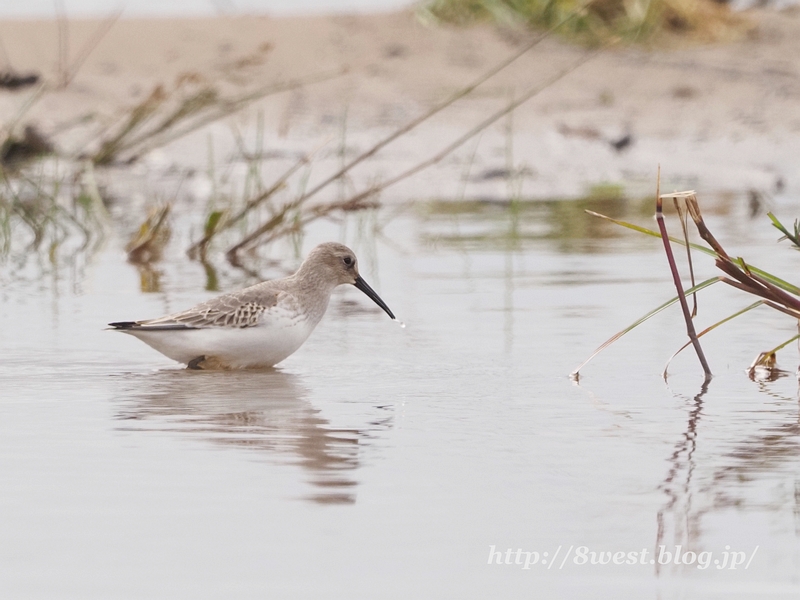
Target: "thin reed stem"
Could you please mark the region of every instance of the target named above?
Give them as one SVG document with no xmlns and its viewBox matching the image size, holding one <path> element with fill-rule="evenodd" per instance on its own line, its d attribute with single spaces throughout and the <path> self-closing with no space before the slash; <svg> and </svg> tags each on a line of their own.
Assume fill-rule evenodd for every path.
<svg viewBox="0 0 800 600">
<path fill-rule="evenodd" d="M 664 246 L 669 266 L 677 292 L 679 300 L 686 324 L 687 332 L 704 371 L 706 380 L 710 379 L 712 375 L 710 368 L 705 357 L 694 327 L 691 313 L 682 286 L 676 263 L 674 257 L 662 210 L 662 199 L 660 195 L 660 166 L 659 169 L 656 200 L 656 217 L 659 229 Z"/>
<path fill-rule="evenodd" d="M 388 180 L 367 189 L 350 197 L 344 203 L 357 203 L 439 162 L 455 150 L 503 117 L 584 64 L 606 49 L 610 45 L 606 45 L 581 57 L 578 61 L 550 78 L 543 83 L 531 88 L 517 99 L 487 118 L 451 143 L 435 155 Z M 297 208 L 317 190 L 319 186 L 311 192 L 307 192 L 282 208 L 280 213 L 248 235 L 226 252 L 228 259 L 233 261 L 239 251 L 255 242 L 265 234 L 281 223 L 283 216 L 291 210 Z M 328 179 L 329 184 L 334 179 Z"/>
</svg>

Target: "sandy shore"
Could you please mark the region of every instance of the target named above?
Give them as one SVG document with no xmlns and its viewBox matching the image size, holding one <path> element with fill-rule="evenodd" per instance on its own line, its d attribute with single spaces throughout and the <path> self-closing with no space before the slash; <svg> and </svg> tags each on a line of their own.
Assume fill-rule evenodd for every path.
<svg viewBox="0 0 800 600">
<path fill-rule="evenodd" d="M 219 160 L 235 156 L 237 135 L 253 147 L 259 128 L 263 137 L 264 172 L 279 174 L 298 156 L 323 145 L 315 157 L 312 179 L 319 179 L 342 163 L 342 146 L 350 158 L 511 55 L 531 39 L 530 34 L 483 27 L 464 29 L 425 27 L 409 12 L 386 15 L 297 18 L 225 18 L 194 20 L 119 20 L 78 68 L 66 89 L 55 89 L 65 62 L 74 65 L 100 25 L 98 21 L 69 22 L 68 61 L 60 60 L 58 26 L 54 21 L 0 21 L 0 34 L 7 64 L 18 72 L 40 72 L 49 87 L 18 123 L 35 123 L 65 156 L 93 150 L 101 134 L 116 126 L 159 85 L 168 94 L 186 94 L 189 87 L 210 86 L 228 98 L 280 81 L 345 72 L 322 82 L 263 98 L 237 113 L 145 155 L 134 173 L 138 178 L 190 168 L 202 173 L 208 167 L 210 146 Z M 500 175 L 510 167 L 520 173 L 513 185 L 526 197 L 578 196 L 599 183 L 623 184 L 635 194 L 652 189 L 658 163 L 667 188 L 694 188 L 706 193 L 755 189 L 768 193 L 800 194 L 800 13 L 752 12 L 758 25 L 755 35 L 734 43 L 657 52 L 631 48 L 606 50 L 549 87 L 438 165 L 386 192 L 384 201 L 437 196 L 506 197 L 510 182 Z M 347 184 L 355 189 L 390 176 L 430 156 L 509 101 L 577 62 L 587 51 L 549 38 L 462 100 L 361 165 Z M 0 118 L 8 126 L 34 92 L 30 89 L 0 92 Z M 611 144 L 630 134 L 632 143 L 620 152 Z M 203 196 L 202 180 L 189 188 Z"/>
</svg>

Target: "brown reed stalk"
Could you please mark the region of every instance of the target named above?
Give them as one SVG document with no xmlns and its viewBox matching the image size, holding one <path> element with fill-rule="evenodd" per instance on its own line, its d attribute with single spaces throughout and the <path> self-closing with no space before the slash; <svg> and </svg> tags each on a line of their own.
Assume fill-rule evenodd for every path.
<svg viewBox="0 0 800 600">
<path fill-rule="evenodd" d="M 691 313 L 683 289 L 680 277 L 672 251 L 671 244 L 664 219 L 662 204 L 662 197 L 660 194 L 660 166 L 659 169 L 656 199 L 656 217 L 659 229 L 664 246 L 667 259 L 676 289 L 686 325 L 688 335 L 697 354 L 699 360 L 703 368 L 706 380 L 710 379 L 712 373 L 704 354 L 695 330 Z"/>
<path fill-rule="evenodd" d="M 489 79 L 506 68 L 547 38 L 559 28 L 579 14 L 584 7 L 580 7 L 545 31 L 508 58 L 495 65 L 466 86 L 442 102 L 434 106 L 423 114 L 407 123 L 354 159 L 341 167 L 338 171 L 298 198 L 289 205 L 284 213 L 303 204 L 307 200 L 336 181 L 340 179 L 356 166 L 374 155 L 387 145 L 413 130 L 421 124 L 473 91 Z M 273 217 L 254 232 L 226 252 L 229 260 L 234 259 L 237 252 L 271 230 L 279 221 Z M 382 189 L 442 159 L 448 152 L 439 158 L 399 178 L 384 186 L 377 186 Z M 374 194 L 377 189 L 371 189 L 353 198 L 358 198 Z M 523 99 L 511 108 L 502 112 L 501 117 L 532 96 Z M 452 148 L 453 150 L 467 140 L 463 140 Z M 489 124 L 500 118 L 496 116 Z M 472 133 L 469 137 L 476 135 Z"/>
<path fill-rule="evenodd" d="M 350 197 L 346 202 L 356 203 L 376 194 L 401 181 L 439 162 L 455 150 L 503 117 L 584 64 L 606 49 L 610 45 L 606 45 L 596 50 L 587 53 L 567 68 L 562 70 L 544 82 L 531 88 L 518 98 L 488 117 L 433 156 L 422 162 L 386 181 L 371 187 Z M 318 186 L 310 192 L 304 194 L 286 205 L 268 221 L 226 251 L 228 261 L 235 262 L 237 253 L 246 247 L 253 244 L 266 234 L 282 223 L 285 216 L 290 211 L 299 207 L 315 192 L 322 188 Z M 329 178 L 324 184 L 329 185 L 335 179 Z M 339 172 L 339 176 L 344 175 L 344 169 Z"/>
</svg>

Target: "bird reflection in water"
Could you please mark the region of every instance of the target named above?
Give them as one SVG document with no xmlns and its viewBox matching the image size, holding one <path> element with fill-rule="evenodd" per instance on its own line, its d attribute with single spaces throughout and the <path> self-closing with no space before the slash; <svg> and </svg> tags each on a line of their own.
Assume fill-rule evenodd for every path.
<svg viewBox="0 0 800 600">
<path fill-rule="evenodd" d="M 316 490 L 308 499 L 323 504 L 353 504 L 356 499 L 354 472 L 359 465 L 359 443 L 379 429 L 386 427 L 390 418 L 371 422 L 368 429 L 334 429 L 307 398 L 308 394 L 297 376 L 277 370 L 254 372 L 197 372 L 175 369 L 135 376 L 134 390 L 116 417 L 128 423 L 119 428 L 126 431 L 168 431 L 205 440 L 217 445 L 250 449 L 298 464 L 310 474 L 309 481 Z M 135 421 L 148 421 L 147 425 L 136 425 Z"/>
</svg>

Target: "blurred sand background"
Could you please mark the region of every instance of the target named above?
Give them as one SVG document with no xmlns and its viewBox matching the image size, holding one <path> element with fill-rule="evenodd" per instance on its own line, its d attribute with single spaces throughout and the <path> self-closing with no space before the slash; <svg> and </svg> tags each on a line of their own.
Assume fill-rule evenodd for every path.
<svg viewBox="0 0 800 600">
<path fill-rule="evenodd" d="M 37 90 L 0 91 L 0 118 L 6 127 L 33 124 L 54 143 L 59 155 L 74 157 L 96 150 L 98 138 L 118 125 L 159 86 L 169 96 L 207 85 L 227 96 L 237 96 L 277 82 L 324 75 L 330 79 L 266 97 L 229 116 L 143 156 L 126 176 L 149 181 L 183 170 L 194 174 L 188 189 L 199 198 L 208 192 L 204 175 L 212 161 L 232 159 L 239 145 L 261 134 L 266 168 L 279 174 L 300 155 L 315 150 L 312 180 L 336 169 L 344 155 L 352 157 L 517 51 L 537 34 L 488 26 L 465 28 L 425 26 L 410 10 L 390 14 L 272 18 L 251 16 L 196 19 L 119 19 L 78 67 L 66 89 L 56 89 L 65 64 L 74 66 L 102 25 L 100 20 L 69 19 L 67 46 L 60 45 L 56 20 L 1 20 L 2 63 L 19 73 L 38 72 L 47 86 L 29 109 L 25 108 Z M 516 173 L 517 192 L 526 197 L 578 197 L 600 184 L 618 184 L 635 193 L 652 192 L 659 163 L 665 188 L 696 188 L 702 193 L 761 191 L 765 195 L 800 191 L 800 10 L 747 11 L 756 28 L 740 41 L 657 50 L 610 48 L 559 80 L 438 165 L 384 192 L 382 201 L 438 197 L 508 197 L 509 172 Z M 460 101 L 359 166 L 347 183 L 354 190 L 396 173 L 429 156 L 529 88 L 575 63 L 587 50 L 551 37 Z M 631 143 L 620 151 L 612 145 L 629 134 Z M 131 185 L 122 174 L 107 185 Z"/>
</svg>

